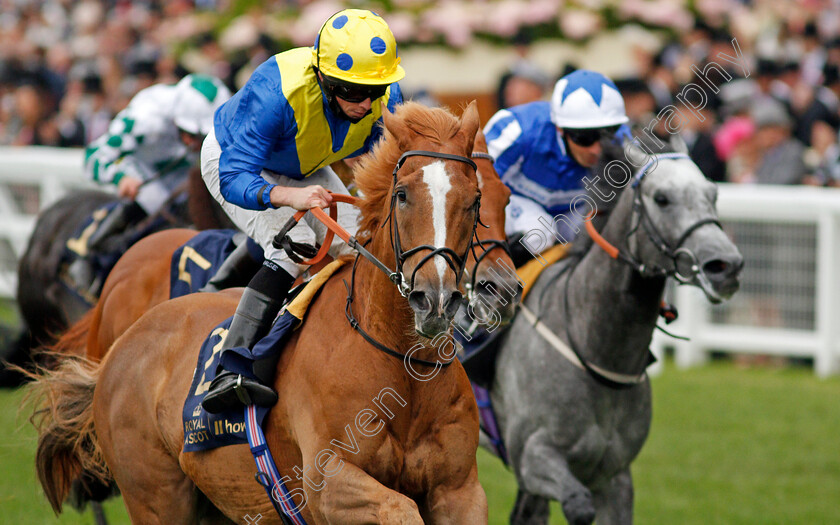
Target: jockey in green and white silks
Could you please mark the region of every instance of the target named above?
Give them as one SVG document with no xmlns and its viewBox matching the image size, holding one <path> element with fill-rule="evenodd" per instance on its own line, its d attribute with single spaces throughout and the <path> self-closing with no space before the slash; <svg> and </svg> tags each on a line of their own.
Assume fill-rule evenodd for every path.
<svg viewBox="0 0 840 525">
<path fill-rule="evenodd" d="M 198 155 L 203 139 L 212 126 L 213 112 L 231 96 L 228 88 L 217 78 L 199 74 L 190 74 L 174 85 L 156 84 L 138 92 L 129 103 L 110 123 L 108 131 L 90 144 L 85 151 L 84 170 L 91 179 L 104 184 L 114 184 L 121 199 L 99 223 L 87 240 L 84 249 L 69 267 L 68 273 L 77 288 L 97 297 L 102 279 L 90 258 L 94 254 L 108 254 L 116 260 L 138 237 L 150 232 L 133 227 L 147 217 L 156 213 L 186 180 L 190 169 L 197 167 Z"/>
<path fill-rule="evenodd" d="M 213 112 L 230 97 L 230 92 L 219 79 L 205 75 L 190 74 L 175 85 L 157 84 L 140 91 L 112 121 L 107 132 L 89 145 L 86 150 L 84 167 L 87 175 L 97 182 L 115 184 L 125 196 L 131 198 L 149 215 L 156 213 L 175 188 L 184 182 L 189 169 L 198 163 L 198 148 L 190 143 L 190 136 L 182 141 L 181 134 L 203 136 L 211 129 Z"/>
<path fill-rule="evenodd" d="M 332 201 L 327 191 L 347 194 L 347 189 L 329 164 L 368 152 L 381 135 L 382 102 L 391 110 L 403 100 L 397 81 L 404 77 L 395 39 L 384 20 L 369 10 L 347 9 L 333 15 L 323 24 L 313 47 L 293 49 L 271 57 L 254 71 L 247 84 L 216 112 L 213 129 L 202 147 L 201 161 L 202 175 L 208 188 L 235 224 L 263 248 L 266 261 L 245 289 L 227 335 L 220 368 L 201 406 L 214 414 L 244 403 L 271 407 L 278 398 L 270 387 L 277 357 L 244 364 L 237 360 L 241 355 L 227 350 L 234 348 L 249 350 L 268 331 L 294 280 L 304 269 L 271 242 L 295 211 L 327 206 Z M 327 229 L 309 215 L 287 234 L 293 242 L 312 244 L 323 241 Z M 358 209 L 343 203 L 338 205 L 339 223 L 353 234 L 357 229 Z M 329 253 L 334 256 L 350 252 L 348 245 L 336 238 Z M 223 265 L 235 268 L 236 250 Z M 224 288 L 215 277 L 214 288 Z"/>
</svg>

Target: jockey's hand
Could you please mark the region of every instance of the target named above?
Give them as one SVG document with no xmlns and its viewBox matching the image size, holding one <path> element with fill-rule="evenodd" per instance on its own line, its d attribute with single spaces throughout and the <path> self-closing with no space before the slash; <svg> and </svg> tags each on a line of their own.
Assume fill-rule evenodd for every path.
<svg viewBox="0 0 840 525">
<path fill-rule="evenodd" d="M 119 197 L 135 199 L 142 184 L 142 180 L 138 178 L 126 175 L 118 182 L 117 193 Z"/>
<path fill-rule="evenodd" d="M 271 190 L 270 197 L 271 203 L 276 207 L 285 206 L 289 206 L 297 210 L 307 210 L 313 208 L 325 208 L 329 206 L 332 201 L 331 195 L 322 186 L 316 185 L 304 187 L 290 187 L 276 186 Z"/>
</svg>

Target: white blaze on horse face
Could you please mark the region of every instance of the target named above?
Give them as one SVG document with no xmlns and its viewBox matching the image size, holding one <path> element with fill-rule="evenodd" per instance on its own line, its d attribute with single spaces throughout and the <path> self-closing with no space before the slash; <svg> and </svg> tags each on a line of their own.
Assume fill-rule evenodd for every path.
<svg viewBox="0 0 840 525">
<path fill-rule="evenodd" d="M 435 235 L 433 244 L 436 248 L 446 246 L 447 233 L 446 222 L 446 197 L 452 186 L 443 161 L 438 161 L 423 167 L 423 180 L 427 185 L 432 199 L 433 219 L 433 226 Z M 437 256 L 434 260 L 440 279 L 442 287 L 447 265 L 443 257 Z"/>
</svg>

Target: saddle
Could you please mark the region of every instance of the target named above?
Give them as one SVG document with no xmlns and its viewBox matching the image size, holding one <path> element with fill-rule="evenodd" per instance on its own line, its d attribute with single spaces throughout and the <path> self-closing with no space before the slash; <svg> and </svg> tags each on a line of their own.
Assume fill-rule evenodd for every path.
<svg viewBox="0 0 840 525">
<path fill-rule="evenodd" d="M 208 413 L 201 407 L 201 402 L 215 376 L 226 334 L 232 320 L 232 316 L 219 324 L 208 336 L 201 348 L 189 392 L 184 404 L 182 415 L 184 427 L 184 452 L 206 450 L 228 445 L 249 443 L 246 435 L 245 414 L 241 408 L 215 414 Z M 283 345 L 301 324 L 308 308 L 328 279 L 345 263 L 342 259 L 332 262 L 315 275 L 311 280 L 296 287 L 289 294 L 290 299 L 278 316 L 268 334 L 254 345 L 253 354 L 258 355 L 271 351 L 279 345 Z M 256 407 L 255 419 L 259 425 L 270 408 Z M 248 351 L 245 349 L 233 348 L 232 368 L 236 368 L 236 357 L 239 351 Z M 248 370 L 237 370 L 238 373 L 251 374 L 250 366 Z"/>
</svg>

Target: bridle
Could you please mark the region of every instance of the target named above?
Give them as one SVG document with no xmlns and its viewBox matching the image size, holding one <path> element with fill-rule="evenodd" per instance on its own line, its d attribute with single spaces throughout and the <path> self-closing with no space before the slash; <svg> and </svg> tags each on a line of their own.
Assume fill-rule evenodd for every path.
<svg viewBox="0 0 840 525">
<path fill-rule="evenodd" d="M 430 245 L 422 245 L 403 251 L 397 220 L 394 212 L 397 199 L 397 173 L 408 158 L 414 156 L 423 156 L 456 161 L 468 164 L 477 172 L 477 166 L 470 158 L 451 154 L 421 150 L 411 150 L 402 154 L 395 166 L 393 172 L 393 182 L 389 215 L 382 225 L 389 224 L 391 241 L 395 256 L 395 271 L 389 274 L 389 278 L 397 285 L 401 295 L 406 298 L 414 286 L 417 271 L 426 263 L 436 256 L 441 256 L 456 275 L 456 285 L 460 284 L 470 245 L 464 254 L 458 254 L 451 248 L 445 246 L 437 247 Z M 408 257 L 425 250 L 429 251 L 414 268 L 409 281 L 403 274 L 403 266 Z M 480 196 L 475 203 L 475 218 L 472 228 L 472 236 L 475 236 L 475 229 L 479 222 Z"/>
<path fill-rule="evenodd" d="M 629 265 L 644 277 L 672 277 L 682 284 L 689 284 L 697 280 L 706 292 L 722 300 L 716 293 L 702 270 L 697 257 L 691 250 L 682 246 L 695 231 L 708 224 L 712 224 L 722 229 L 722 225 L 717 218 L 707 217 L 696 221 L 685 230 L 673 245 L 668 244 L 654 223 L 642 197 L 642 184 L 648 171 L 661 159 L 691 159 L 688 155 L 681 153 L 664 153 L 651 160 L 641 167 L 634 176 L 631 186 L 634 192 L 633 199 L 633 213 L 630 221 L 632 225 L 625 238 L 625 246 L 629 246 L 628 239 L 641 227 L 650 241 L 661 254 L 672 261 L 672 269 L 654 265 L 645 265 L 636 254 L 632 253 L 629 249 L 625 252 L 619 250 L 608 243 L 594 228 L 590 220 L 586 220 L 585 227 L 592 240 L 612 257 Z M 688 273 L 681 273 L 680 257 L 685 257 L 689 260 Z"/>
<path fill-rule="evenodd" d="M 510 257 L 510 250 L 506 239 L 489 239 L 481 240 L 478 236 L 476 227 L 472 241 L 469 248 L 472 253 L 475 260 L 472 271 L 469 274 L 469 281 L 464 285 L 467 292 L 467 300 L 472 303 L 477 293 L 476 282 L 479 267 L 482 261 L 494 250 L 500 248 Z M 483 152 L 473 152 L 470 158 L 489 160 L 492 164 L 495 160 L 489 153 Z M 489 226 L 481 222 L 479 217 L 477 224 L 485 228 L 489 228 Z M 476 254 L 476 248 L 480 249 L 482 253 Z"/>
<path fill-rule="evenodd" d="M 411 150 L 402 154 L 394 167 L 391 200 L 388 216 L 381 227 L 389 223 L 391 244 L 395 255 L 395 267 L 393 271 L 384 263 L 367 250 L 364 244 L 336 223 L 337 214 L 335 206 L 331 206 L 329 217 L 319 208 L 299 211 L 292 216 L 274 238 L 273 243 L 275 247 L 285 249 L 296 263 L 313 264 L 318 262 L 326 255 L 334 235 L 338 236 L 357 252 L 352 268 L 350 284 L 345 283 L 348 293 L 345 310 L 345 315 L 352 328 L 373 346 L 385 353 L 416 365 L 432 367 L 446 367 L 455 359 L 444 362 L 429 361 L 413 357 L 394 350 L 376 340 L 361 327 L 352 310 L 352 304 L 354 297 L 356 271 L 360 257 L 364 257 L 387 276 L 390 281 L 394 283 L 402 296 L 407 297 L 412 292 L 417 271 L 437 254 L 443 257 L 456 275 L 456 285 L 460 283 L 470 245 L 462 256 L 450 248 L 422 245 L 403 251 L 399 233 L 399 226 L 394 212 L 397 198 L 397 174 L 407 158 L 414 156 L 422 156 L 462 162 L 477 170 L 475 163 L 469 158 L 458 155 L 422 150 Z M 320 249 L 311 259 L 305 260 L 291 254 L 294 250 L 300 252 L 301 245 L 291 242 L 287 234 L 308 211 L 328 227 L 328 232 Z M 407 258 L 424 250 L 430 251 L 419 262 L 408 280 L 403 273 L 403 265 Z M 359 200 L 354 197 L 340 194 L 331 194 L 334 201 L 355 204 Z M 471 238 L 475 235 L 475 228 L 479 221 L 480 195 L 477 200 Z"/>
</svg>

